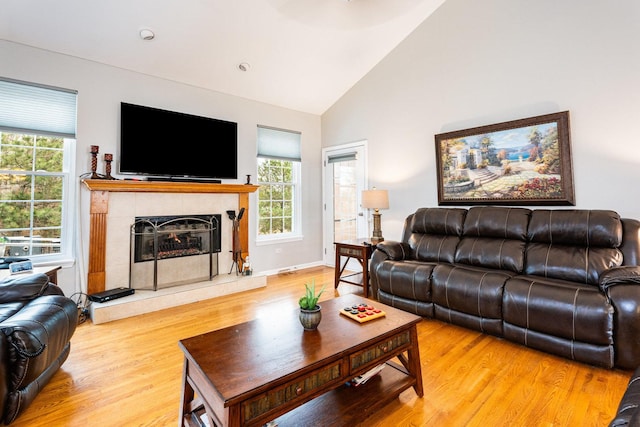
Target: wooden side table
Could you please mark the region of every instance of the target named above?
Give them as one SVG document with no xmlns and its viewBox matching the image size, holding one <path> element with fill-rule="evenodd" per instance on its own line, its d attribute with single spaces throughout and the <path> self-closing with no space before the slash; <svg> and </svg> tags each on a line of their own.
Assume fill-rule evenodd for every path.
<svg viewBox="0 0 640 427">
<path fill-rule="evenodd" d="M 334 242 L 336 258 L 335 263 L 335 280 L 334 287 L 337 288 L 340 282 L 343 282 L 363 286 L 364 297 L 368 298 L 369 279 L 368 262 L 376 246 L 371 244 L 367 238 L 353 240 L 338 242 Z M 343 274 L 348 262 L 352 258 L 357 259 L 362 267 L 362 272 L 353 273 L 343 276 Z M 347 257 L 343 265 L 341 262 L 341 257 Z"/>
</svg>

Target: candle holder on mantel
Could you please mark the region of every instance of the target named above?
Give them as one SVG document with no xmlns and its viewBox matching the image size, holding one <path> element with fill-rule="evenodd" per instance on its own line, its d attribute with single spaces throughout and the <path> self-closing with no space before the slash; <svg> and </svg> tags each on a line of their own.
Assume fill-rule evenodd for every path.
<svg viewBox="0 0 640 427">
<path fill-rule="evenodd" d="M 111 164 L 113 160 L 113 155 L 105 152 L 104 156 L 104 160 L 106 164 L 105 167 L 105 175 L 104 179 L 111 180 L 115 179 L 115 178 L 111 176 Z"/>
<path fill-rule="evenodd" d="M 91 162 L 91 179 L 100 179 L 100 177 L 97 173 L 97 155 L 99 152 L 99 146 L 95 145 L 91 145 L 90 147 L 91 157 L 92 155 Z"/>
</svg>

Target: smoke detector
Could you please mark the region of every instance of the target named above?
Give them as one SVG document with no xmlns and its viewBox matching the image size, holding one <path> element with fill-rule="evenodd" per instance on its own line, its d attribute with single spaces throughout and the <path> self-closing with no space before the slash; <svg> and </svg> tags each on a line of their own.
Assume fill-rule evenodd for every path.
<svg viewBox="0 0 640 427">
<path fill-rule="evenodd" d="M 149 41 L 154 39 L 155 37 L 155 35 L 153 31 L 149 29 L 141 29 L 139 33 L 139 35 L 142 40 Z"/>
</svg>

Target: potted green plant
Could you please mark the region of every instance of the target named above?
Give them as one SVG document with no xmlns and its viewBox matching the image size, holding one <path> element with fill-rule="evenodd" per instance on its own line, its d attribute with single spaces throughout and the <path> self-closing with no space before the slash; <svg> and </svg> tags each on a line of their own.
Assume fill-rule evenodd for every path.
<svg viewBox="0 0 640 427">
<path fill-rule="evenodd" d="M 316 295 L 315 290 L 315 280 L 312 281 L 310 286 L 307 282 L 305 285 L 305 294 L 299 299 L 300 312 L 299 316 L 301 324 L 305 330 L 313 330 L 317 329 L 322 317 L 320 305 L 317 303 L 319 298 L 324 291 L 325 287 L 324 285 Z"/>
</svg>

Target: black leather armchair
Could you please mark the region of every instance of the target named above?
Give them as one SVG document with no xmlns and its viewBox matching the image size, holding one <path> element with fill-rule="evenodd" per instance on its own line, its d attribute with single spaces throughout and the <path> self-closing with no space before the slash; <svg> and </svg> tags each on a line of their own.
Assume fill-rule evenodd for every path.
<svg viewBox="0 0 640 427">
<path fill-rule="evenodd" d="M 640 426 L 640 367 L 633 374 L 629 381 L 628 386 L 622 398 L 615 416 L 613 420 L 610 422 L 609 427 L 616 427 L 631 426 L 636 427 Z"/>
<path fill-rule="evenodd" d="M 55 285 L 49 282 L 49 278 L 44 274 L 28 274 L 12 276 L 0 281 L 0 359 L 0 414 L 5 424 L 11 424 L 23 410 L 28 407 L 39 392 L 47 383 L 67 358 L 70 351 L 70 340 L 77 326 L 78 306 Z"/>
</svg>

